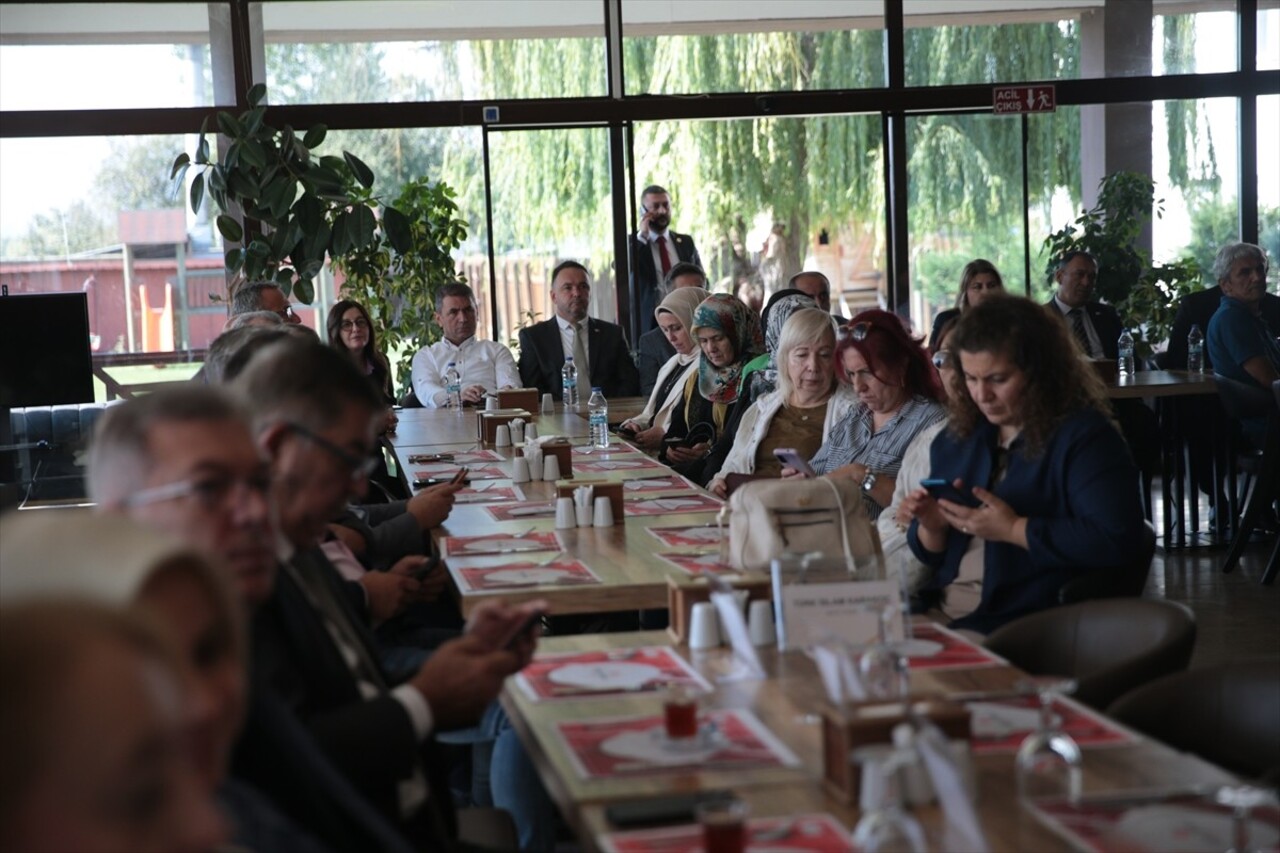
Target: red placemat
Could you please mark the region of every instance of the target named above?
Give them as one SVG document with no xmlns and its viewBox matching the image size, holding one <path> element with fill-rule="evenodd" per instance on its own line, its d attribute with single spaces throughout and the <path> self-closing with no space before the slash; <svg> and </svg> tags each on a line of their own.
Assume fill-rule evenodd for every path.
<svg viewBox="0 0 1280 853">
<path fill-rule="evenodd" d="M 624 492 L 638 494 L 652 492 L 677 490 L 682 491 L 693 491 L 691 485 L 681 477 L 674 475 L 668 476 L 658 476 L 629 479 L 623 482 Z"/>
<path fill-rule="evenodd" d="M 850 832 L 833 817 L 825 814 L 806 814 L 786 817 L 759 818 L 748 821 L 748 851 L 812 851 L 816 853 L 853 853 Z M 605 853 L 700 853 L 704 850 L 702 828 L 698 825 L 683 825 L 663 828 L 607 834 L 599 839 Z"/>
<path fill-rule="evenodd" d="M 463 466 L 443 463 L 436 465 L 430 465 L 413 471 L 416 480 L 452 478 Z M 497 479 L 510 479 L 510 473 L 496 466 L 469 467 L 468 480 Z"/>
<path fill-rule="evenodd" d="M 509 503 L 523 501 L 525 496 L 517 486 L 495 486 L 491 480 L 489 483 L 461 489 L 455 493 L 455 504 Z"/>
<path fill-rule="evenodd" d="M 715 710 L 700 714 L 703 731 L 692 743 L 673 745 L 667 741 L 662 715 L 562 722 L 556 726 L 578 774 L 584 778 L 604 778 L 720 769 L 799 766 L 798 758 L 749 711 Z"/>
<path fill-rule="evenodd" d="M 721 501 L 699 493 L 667 497 L 654 497 L 636 501 L 629 501 L 624 506 L 624 513 L 629 516 L 639 516 L 662 515 L 677 513 L 716 512 L 721 508 Z"/>
<path fill-rule="evenodd" d="M 551 501 L 540 501 L 538 502 L 527 502 L 483 507 L 496 521 L 512 521 L 548 519 L 555 519 L 555 504 Z"/>
<path fill-rule="evenodd" d="M 438 462 L 442 464 L 468 465 L 482 462 L 501 461 L 504 457 L 493 450 L 481 449 L 472 451 L 446 452 L 439 454 L 434 453 L 416 454 L 409 454 L 408 459 L 409 464 Z M 447 459 L 433 459 L 429 457 L 444 455 L 450 457 Z"/>
<path fill-rule="evenodd" d="M 911 669 L 941 669 L 986 667 L 1003 665 L 1007 663 L 996 655 L 957 633 L 939 625 L 928 623 L 912 625 L 913 643 L 907 646 L 908 664 Z"/>
<path fill-rule="evenodd" d="M 717 551 L 703 553 L 661 553 L 657 555 L 663 560 L 675 566 L 690 575 L 736 573 L 733 567 L 721 562 Z"/>
<path fill-rule="evenodd" d="M 707 525 L 694 525 L 663 527 L 651 527 L 646 530 L 668 547 L 678 548 L 691 547 L 718 548 L 723 535 L 721 529 L 715 523 Z"/>
<path fill-rule="evenodd" d="M 454 576 L 459 579 L 463 591 L 487 591 L 518 588 L 574 586 L 600 584 L 600 579 L 580 560 L 566 559 L 547 561 L 527 561 L 511 562 L 496 566 L 467 566 L 453 569 Z"/>
<path fill-rule="evenodd" d="M 639 471 L 665 468 L 662 464 L 642 455 L 632 455 L 620 458 L 613 454 L 609 459 L 575 458 L 572 463 L 574 474 L 585 473 L 603 473 Z"/>
<path fill-rule="evenodd" d="M 669 685 L 678 683 L 690 685 L 704 691 L 710 691 L 712 686 L 682 658 L 668 647 L 640 647 L 539 655 L 517 675 L 517 684 L 534 700 L 593 697 L 630 693 L 645 693 L 663 690 Z"/>
<path fill-rule="evenodd" d="M 443 549 L 445 556 L 455 557 L 547 551 L 562 551 L 562 545 L 554 532 L 542 532 L 510 533 L 497 532 L 479 536 L 445 537 Z"/>
<path fill-rule="evenodd" d="M 974 753 L 1016 752 L 1026 736 L 1038 728 L 1039 700 L 1035 695 L 991 701 L 978 701 L 967 703 L 972 712 L 971 725 L 971 745 Z M 1123 745 L 1135 742 L 1137 738 L 1118 724 L 1072 700 L 1060 696 L 1053 699 L 1053 710 L 1060 720 L 1059 729 L 1070 735 L 1081 748 Z"/>
</svg>

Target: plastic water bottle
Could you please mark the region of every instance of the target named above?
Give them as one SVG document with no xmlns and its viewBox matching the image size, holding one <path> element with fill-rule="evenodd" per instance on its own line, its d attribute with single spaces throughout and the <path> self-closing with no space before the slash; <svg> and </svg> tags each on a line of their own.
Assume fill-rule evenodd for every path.
<svg viewBox="0 0 1280 853">
<path fill-rule="evenodd" d="M 607 415 L 608 409 L 607 402 L 600 387 L 593 387 L 591 395 L 588 402 L 589 430 L 590 443 L 597 448 L 609 448 L 608 420 Z"/>
<path fill-rule="evenodd" d="M 1187 371 L 1195 373 L 1203 373 L 1204 369 L 1203 346 L 1203 335 L 1197 323 L 1193 324 L 1187 339 Z"/>
<path fill-rule="evenodd" d="M 1133 338 L 1128 329 L 1124 329 L 1118 340 L 1118 370 L 1121 377 L 1132 377 L 1135 371 L 1134 352 L 1134 343 Z"/>
<path fill-rule="evenodd" d="M 463 411 L 461 375 L 457 368 L 456 363 L 451 361 L 447 366 L 445 374 L 445 381 L 448 400 L 448 404 L 458 415 Z"/>
<path fill-rule="evenodd" d="M 566 409 L 577 409 L 579 405 L 578 392 L 578 374 L 572 356 L 567 356 L 562 371 L 562 400 Z"/>
</svg>

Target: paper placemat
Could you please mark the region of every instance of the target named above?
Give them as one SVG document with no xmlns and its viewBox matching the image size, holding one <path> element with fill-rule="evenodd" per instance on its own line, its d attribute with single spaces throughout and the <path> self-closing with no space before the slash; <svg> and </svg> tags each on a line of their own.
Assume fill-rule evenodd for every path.
<svg viewBox="0 0 1280 853">
<path fill-rule="evenodd" d="M 480 536 L 446 537 L 443 544 L 443 549 L 445 557 L 470 556 L 547 551 L 562 551 L 562 546 L 554 531 L 541 532 L 509 533 L 494 533 Z"/>
<path fill-rule="evenodd" d="M 730 566 L 721 562 L 719 550 L 711 552 L 695 553 L 662 553 L 656 554 L 659 558 L 690 575 L 712 574 L 716 575 L 729 574 L 736 574 L 737 570 Z"/>
<path fill-rule="evenodd" d="M 666 467 L 646 456 L 634 455 L 623 458 L 611 457 L 607 459 L 577 458 L 573 460 L 573 470 L 575 475 L 582 473 L 606 473 L 624 471 L 637 471 L 649 469 L 660 469 Z"/>
<path fill-rule="evenodd" d="M 706 525 L 693 525 L 647 528 L 647 532 L 655 537 L 666 546 L 674 548 L 701 547 L 705 548 L 718 547 L 722 538 L 722 532 L 718 525 L 713 523 Z"/>
<path fill-rule="evenodd" d="M 909 669 L 944 669 L 975 668 L 1005 665 L 1005 660 L 961 635 L 942 626 L 933 623 L 921 624 L 912 624 L 912 640 L 907 641 L 899 648 L 907 654 Z"/>
<path fill-rule="evenodd" d="M 555 505 L 553 501 L 541 501 L 537 502 L 526 502 L 483 507 L 496 521 L 511 521 L 549 519 L 555 519 Z"/>
<path fill-rule="evenodd" d="M 521 588 L 575 586 L 600 584 L 601 580 L 581 561 L 569 558 L 548 561 L 527 561 L 511 562 L 496 566 L 466 566 L 453 568 L 453 575 L 458 579 L 461 592 L 474 592 Z"/>
<path fill-rule="evenodd" d="M 716 512 L 721 508 L 721 501 L 703 494 L 694 493 L 687 495 L 678 495 L 670 497 L 656 497 L 627 502 L 624 507 L 625 514 L 629 516 L 639 516 L 662 515 L 677 513 Z"/>
<path fill-rule="evenodd" d="M 776 852 L 781 853 L 853 853 L 850 831 L 828 814 L 804 814 L 792 816 L 750 819 L 747 826 L 749 836 L 747 850 L 756 853 Z M 605 853 L 702 853 L 704 849 L 701 825 L 676 826 L 607 834 L 598 839 Z"/>
<path fill-rule="evenodd" d="M 533 701 L 657 692 L 672 684 L 686 684 L 704 691 L 711 691 L 711 685 L 671 648 L 655 646 L 553 654 L 540 654 L 518 674 L 517 683 Z"/>
<path fill-rule="evenodd" d="M 977 701 L 967 703 L 971 711 L 971 747 L 975 753 L 1015 753 L 1026 736 L 1038 729 L 1040 709 L 1038 696 L 1027 696 L 990 701 Z M 1071 737 L 1081 748 L 1126 745 L 1137 741 L 1135 736 L 1104 716 L 1069 698 L 1058 696 L 1053 699 L 1052 709 L 1060 720 L 1059 728 Z"/>
<path fill-rule="evenodd" d="M 659 476 L 628 479 L 623 482 L 624 492 L 637 493 L 642 493 L 664 491 L 694 491 L 690 484 L 681 477 L 674 475 L 669 476 Z"/>
<path fill-rule="evenodd" d="M 446 479 L 455 476 L 463 466 L 445 463 L 425 466 L 414 470 L 413 475 L 416 480 L 434 479 Z M 484 465 L 477 467 L 470 467 L 467 475 L 469 480 L 500 479 L 510 479 L 510 473 L 498 467 Z"/>
<path fill-rule="evenodd" d="M 455 493 L 455 504 L 509 503 L 522 501 L 526 498 L 523 492 L 516 486 L 495 486 L 492 482 L 464 488 Z"/>
</svg>

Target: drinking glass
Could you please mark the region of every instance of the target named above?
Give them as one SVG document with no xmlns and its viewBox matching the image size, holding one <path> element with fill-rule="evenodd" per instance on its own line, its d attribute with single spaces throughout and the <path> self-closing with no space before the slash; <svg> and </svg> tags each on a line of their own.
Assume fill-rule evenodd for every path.
<svg viewBox="0 0 1280 853">
<path fill-rule="evenodd" d="M 1052 709 L 1055 696 L 1075 690 L 1075 681 L 1065 679 L 1045 679 L 1034 682 L 1039 701 L 1039 725 L 1037 730 L 1025 738 L 1018 750 L 1016 760 L 1016 772 L 1018 795 L 1023 800 L 1043 797 L 1064 798 L 1073 803 L 1080 797 L 1082 781 L 1082 755 L 1079 745 L 1068 735 L 1059 729 L 1059 719 Z"/>
<path fill-rule="evenodd" d="M 903 763 L 914 760 L 914 754 L 908 750 L 881 747 L 860 748 L 854 752 L 854 759 L 872 772 L 863 774 L 865 788 L 869 775 L 876 780 L 878 790 L 873 793 L 865 791 L 862 804 L 862 816 L 855 827 L 851 839 L 855 848 L 866 853 L 925 853 L 926 848 L 924 832 L 920 824 L 903 806 L 900 774 Z"/>
<path fill-rule="evenodd" d="M 878 614 L 878 638 L 876 643 L 866 649 L 859 658 L 858 665 L 863 684 L 872 699 L 891 699 L 905 697 L 909 691 L 907 668 L 903 657 L 896 646 L 890 639 L 890 628 L 896 608 L 886 605 Z"/>
<path fill-rule="evenodd" d="M 1225 786 L 1219 789 L 1216 796 L 1216 802 L 1233 808 L 1232 821 L 1232 839 L 1226 853 L 1247 853 L 1250 849 L 1250 812 L 1255 807 L 1274 802 L 1276 797 L 1269 790 L 1241 784 L 1240 786 Z"/>
</svg>

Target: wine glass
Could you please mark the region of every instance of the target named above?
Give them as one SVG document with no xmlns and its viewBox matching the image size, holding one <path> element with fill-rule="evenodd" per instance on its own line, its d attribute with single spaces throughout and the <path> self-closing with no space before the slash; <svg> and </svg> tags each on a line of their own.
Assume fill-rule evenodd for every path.
<svg viewBox="0 0 1280 853">
<path fill-rule="evenodd" d="M 1053 711 L 1053 701 L 1056 695 L 1073 691 L 1077 683 L 1069 679 L 1043 679 L 1033 682 L 1039 701 L 1039 725 L 1037 730 L 1025 738 L 1019 748 L 1016 759 L 1016 771 L 1018 795 L 1023 800 L 1038 798 L 1064 798 L 1073 803 L 1080 797 L 1082 781 L 1082 753 L 1077 743 L 1057 726 L 1060 721 Z"/>
<path fill-rule="evenodd" d="M 1249 852 L 1250 820 L 1250 812 L 1254 808 L 1274 801 L 1275 797 L 1271 792 L 1261 788 L 1245 785 L 1225 786 L 1217 790 L 1216 799 L 1218 803 L 1232 808 L 1232 838 L 1227 853 L 1245 853 Z"/>
<path fill-rule="evenodd" d="M 923 853 L 927 850 L 923 829 L 917 820 L 903 807 L 900 771 L 904 764 L 915 759 L 912 750 L 881 746 L 858 749 L 853 754 L 854 760 L 863 766 L 862 816 L 855 827 L 851 839 L 855 848 L 866 853 Z"/>
<path fill-rule="evenodd" d="M 859 657 L 858 665 L 862 683 L 872 699 L 891 699 L 905 697 L 909 691 L 906 663 L 896 646 L 890 639 L 890 627 L 897 608 L 890 604 L 880 609 L 878 616 L 878 638 L 876 643 L 868 647 Z"/>
</svg>

